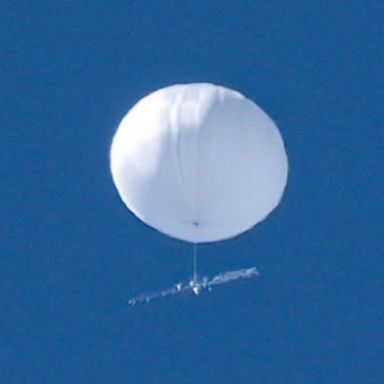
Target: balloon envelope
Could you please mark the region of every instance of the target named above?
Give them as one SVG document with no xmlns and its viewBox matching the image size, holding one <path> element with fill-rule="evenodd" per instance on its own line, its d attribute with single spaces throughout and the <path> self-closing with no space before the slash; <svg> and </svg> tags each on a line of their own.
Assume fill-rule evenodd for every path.
<svg viewBox="0 0 384 384">
<path fill-rule="evenodd" d="M 281 198 L 287 181 L 288 163 L 281 135 L 273 121 L 254 103 L 236 91 L 206 83 L 176 85 L 161 89 L 140 100 L 123 119 L 114 137 L 111 149 L 111 169 L 114 182 L 123 201 L 134 214 L 147 224 L 172 237 L 194 243 L 211 242 L 233 237 L 249 229 L 262 220 L 277 206 Z"/>
</svg>

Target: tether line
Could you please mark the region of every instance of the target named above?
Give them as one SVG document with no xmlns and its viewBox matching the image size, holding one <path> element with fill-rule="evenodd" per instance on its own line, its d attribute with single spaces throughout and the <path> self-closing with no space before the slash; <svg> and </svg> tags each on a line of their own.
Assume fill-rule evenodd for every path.
<svg viewBox="0 0 384 384">
<path fill-rule="evenodd" d="M 196 282 L 197 278 L 197 245 L 195 242 L 193 245 L 193 281 Z"/>
</svg>

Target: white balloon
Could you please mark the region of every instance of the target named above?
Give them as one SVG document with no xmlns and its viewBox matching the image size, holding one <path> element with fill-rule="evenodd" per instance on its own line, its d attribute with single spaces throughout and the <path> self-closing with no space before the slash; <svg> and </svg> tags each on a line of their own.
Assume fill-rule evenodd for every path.
<svg viewBox="0 0 384 384">
<path fill-rule="evenodd" d="M 111 170 L 114 182 L 123 201 L 130 210 L 145 223 L 172 237 L 193 243 L 212 242 L 233 237 L 249 229 L 264 219 L 279 204 L 287 181 L 288 163 L 283 141 L 276 125 L 257 105 L 236 91 L 206 83 L 173 85 L 159 90 L 139 101 L 122 120 L 114 137 L 111 149 Z"/>
</svg>

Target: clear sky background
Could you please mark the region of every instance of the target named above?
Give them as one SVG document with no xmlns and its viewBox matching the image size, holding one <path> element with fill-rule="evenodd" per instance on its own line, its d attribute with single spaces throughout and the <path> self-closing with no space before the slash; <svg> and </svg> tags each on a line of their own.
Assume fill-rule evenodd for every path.
<svg viewBox="0 0 384 384">
<path fill-rule="evenodd" d="M 0 215 L 0 380 L 1 384 L 192 383 L 249 384 L 321 383 L 376 384 L 384 381 L 383 280 L 383 97 L 378 94 L 383 81 L 380 50 L 382 11 L 378 1 L 179 1 L 4 1 L 0 13 L 1 108 Z M 191 246 L 161 235 L 140 222 L 121 203 L 109 173 L 109 147 L 117 125 L 132 105 L 147 93 L 174 83 L 208 81 L 237 89 L 259 104 L 277 123 L 285 141 L 290 164 L 289 182 L 282 204 L 265 222 L 240 237 L 200 248 L 200 271 L 209 275 L 230 269 L 257 265 L 261 278 L 219 288 L 198 298 L 188 294 L 156 302 L 148 306 L 128 307 L 127 299 L 141 292 L 166 287 L 191 275 Z"/>
</svg>

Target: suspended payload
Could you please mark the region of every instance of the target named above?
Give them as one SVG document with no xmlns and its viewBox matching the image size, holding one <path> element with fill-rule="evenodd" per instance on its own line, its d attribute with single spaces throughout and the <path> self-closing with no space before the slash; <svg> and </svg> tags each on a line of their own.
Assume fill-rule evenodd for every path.
<svg viewBox="0 0 384 384">
<path fill-rule="evenodd" d="M 152 93 L 138 102 L 123 119 L 114 137 L 111 149 L 111 169 L 114 182 L 124 203 L 137 217 L 150 226 L 169 236 L 196 244 L 217 241 L 233 237 L 251 228 L 264 219 L 279 204 L 287 181 L 288 165 L 282 138 L 276 125 L 261 108 L 238 92 L 223 87 L 205 83 L 169 86 Z"/>
</svg>

